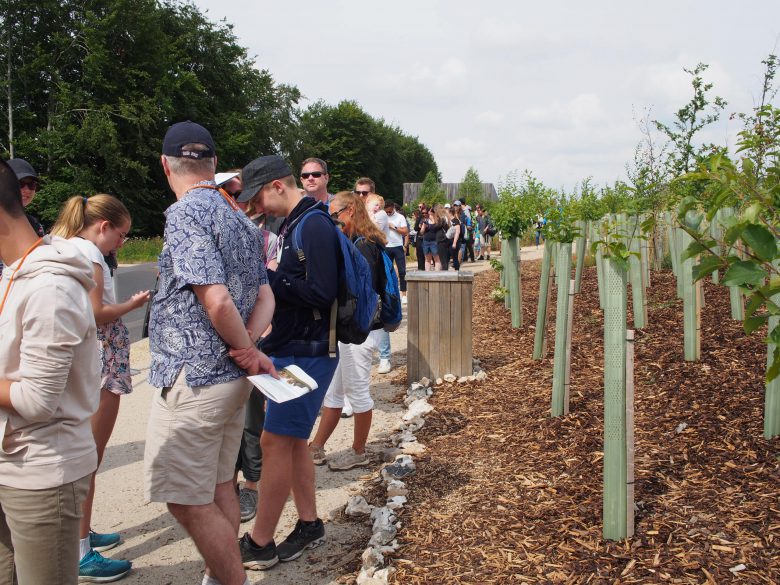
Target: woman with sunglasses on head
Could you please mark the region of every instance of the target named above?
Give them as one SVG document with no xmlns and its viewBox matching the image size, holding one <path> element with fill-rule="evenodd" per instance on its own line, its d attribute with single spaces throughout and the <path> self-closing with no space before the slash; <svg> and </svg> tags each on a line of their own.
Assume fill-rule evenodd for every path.
<svg viewBox="0 0 780 585">
<path fill-rule="evenodd" d="M 414 213 L 414 221 L 413 226 L 414 234 L 414 243 L 417 260 L 418 270 L 424 271 L 426 267 L 425 255 L 423 249 L 423 236 L 421 233 L 421 228 L 422 224 L 427 218 L 428 213 L 427 206 L 422 202 Z"/>
<path fill-rule="evenodd" d="M 112 195 L 99 194 L 91 197 L 74 196 L 66 201 L 52 230 L 52 235 L 69 238 L 93 264 L 95 286 L 90 293 L 97 329 L 98 347 L 101 358 L 102 370 L 98 409 L 92 418 L 92 428 L 96 446 L 99 465 L 116 420 L 121 396 L 132 391 L 129 357 L 129 333 L 121 318 L 125 314 L 145 304 L 150 298 L 149 290 L 138 292 L 125 302 L 117 303 L 111 271 L 104 258 L 121 248 L 131 227 L 131 217 L 126 207 Z M 122 577 L 132 568 L 129 561 L 104 558 L 100 553 L 119 544 L 121 537 L 115 533 L 102 534 L 92 531 L 90 527 L 95 485 L 95 474 L 93 474 L 88 494 L 83 506 L 80 536 L 80 580 L 112 581 Z"/>
<path fill-rule="evenodd" d="M 327 462 L 331 470 L 344 470 L 367 465 L 369 461 L 365 448 L 372 420 L 373 401 L 370 394 L 371 365 L 374 351 L 378 349 L 379 335 L 382 331 L 382 322 L 377 320 L 372 326 L 372 330 L 365 342 L 361 344 L 348 344 L 338 343 L 339 353 L 338 365 L 324 399 L 321 419 L 316 434 L 309 447 L 315 464 L 320 465 L 326 462 L 325 444 L 338 424 L 346 395 L 354 413 L 354 433 L 352 447 L 342 455 Z M 330 204 L 331 215 L 342 227 L 343 232 L 350 238 L 366 259 L 371 269 L 374 289 L 378 292 L 383 288 L 384 265 L 381 253 L 387 239 L 370 217 L 360 196 L 353 192 L 342 191 L 336 194 Z"/>
</svg>

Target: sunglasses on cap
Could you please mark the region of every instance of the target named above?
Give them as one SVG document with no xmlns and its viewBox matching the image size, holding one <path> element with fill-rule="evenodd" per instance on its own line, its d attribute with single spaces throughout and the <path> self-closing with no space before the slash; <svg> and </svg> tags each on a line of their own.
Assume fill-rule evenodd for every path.
<svg viewBox="0 0 780 585">
<path fill-rule="evenodd" d="M 316 178 L 320 178 L 326 173 L 319 171 L 315 171 L 317 172 L 302 172 L 301 174 L 301 178 L 305 180 L 309 178 L 310 176 Z"/>
<path fill-rule="evenodd" d="M 355 190 L 354 193 L 359 195 L 362 196 L 368 196 L 371 192 L 372 191 L 364 190 Z"/>
</svg>

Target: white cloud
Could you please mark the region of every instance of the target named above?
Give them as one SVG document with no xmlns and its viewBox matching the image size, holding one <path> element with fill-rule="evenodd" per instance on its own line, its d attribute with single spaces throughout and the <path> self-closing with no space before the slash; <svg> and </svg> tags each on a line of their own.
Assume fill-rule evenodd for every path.
<svg viewBox="0 0 780 585">
<path fill-rule="evenodd" d="M 483 141 L 471 139 L 472 138 L 462 137 L 446 142 L 444 146 L 444 149 L 447 154 L 453 157 L 460 157 L 464 158 L 473 157 L 478 157 L 483 155 L 485 151 L 486 145 Z"/>
<path fill-rule="evenodd" d="M 492 128 L 500 127 L 505 119 L 504 113 L 497 112 L 492 110 L 488 110 L 479 113 L 475 118 L 475 122 L 480 125 Z"/>
<path fill-rule="evenodd" d="M 407 98 L 411 97 L 428 101 L 434 98 L 438 100 L 452 95 L 464 93 L 467 88 L 467 69 L 465 63 L 458 58 L 450 57 L 440 63 L 433 65 L 418 62 L 403 70 L 392 72 L 380 72 L 374 75 L 371 85 L 378 90 Z"/>
</svg>

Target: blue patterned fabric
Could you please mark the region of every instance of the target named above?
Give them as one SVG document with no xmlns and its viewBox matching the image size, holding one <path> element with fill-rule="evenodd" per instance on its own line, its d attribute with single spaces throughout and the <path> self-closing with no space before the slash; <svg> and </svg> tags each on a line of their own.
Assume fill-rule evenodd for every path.
<svg viewBox="0 0 780 585">
<path fill-rule="evenodd" d="M 159 258 L 159 288 L 152 301 L 149 330 L 151 356 L 150 385 L 157 387 L 172 386 L 183 367 L 190 387 L 226 383 L 247 374 L 227 356 L 228 348 L 214 328 L 192 289 L 192 285 L 225 284 L 242 318 L 246 322 L 254 306 L 260 286 L 268 283 L 263 254 L 264 247 L 261 232 L 240 210 L 233 209 L 217 190 L 197 187 L 167 209 L 163 248 Z"/>
</svg>

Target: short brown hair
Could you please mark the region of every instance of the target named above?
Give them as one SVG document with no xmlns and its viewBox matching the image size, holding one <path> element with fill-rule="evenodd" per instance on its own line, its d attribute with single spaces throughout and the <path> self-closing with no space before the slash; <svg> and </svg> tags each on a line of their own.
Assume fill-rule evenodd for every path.
<svg viewBox="0 0 780 585">
<path fill-rule="evenodd" d="M 319 158 L 314 157 L 310 157 L 306 159 L 301 163 L 301 170 L 306 164 L 313 163 L 318 164 L 321 168 L 323 173 L 328 174 L 328 170 L 327 163 L 323 160 Z"/>
<path fill-rule="evenodd" d="M 370 188 L 370 192 L 372 193 L 376 192 L 375 182 L 371 179 L 367 177 L 362 177 L 357 179 L 355 183 L 355 190 L 357 191 L 358 185 L 368 185 Z"/>
</svg>

